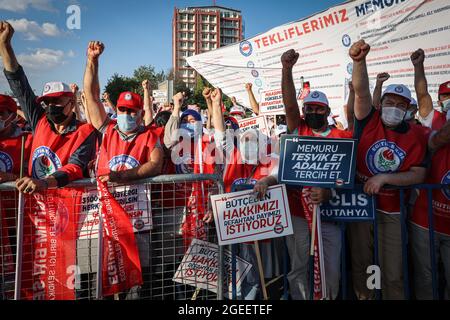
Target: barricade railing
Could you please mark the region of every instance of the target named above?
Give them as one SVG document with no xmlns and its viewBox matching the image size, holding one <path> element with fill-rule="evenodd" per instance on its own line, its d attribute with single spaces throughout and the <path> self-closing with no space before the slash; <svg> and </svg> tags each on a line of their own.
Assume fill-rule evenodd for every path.
<svg viewBox="0 0 450 320">
<path fill-rule="evenodd" d="M 433 190 L 436 190 L 450 187 L 449 185 L 441 184 L 421 184 L 402 187 L 387 186 L 386 189 L 391 189 L 398 190 L 400 194 L 400 221 L 401 247 L 401 257 L 390 257 L 393 259 L 401 258 L 402 262 L 402 271 L 404 298 L 411 299 L 411 285 L 413 280 L 410 274 L 410 269 L 408 243 L 408 223 L 410 211 L 412 207 L 410 202 L 406 202 L 406 192 L 410 192 L 417 190 L 427 193 L 427 201 L 428 235 L 430 256 L 429 256 L 432 273 L 432 283 L 433 299 L 439 299 L 439 294 L 438 271 L 435 250 L 435 229 L 433 215 Z M 347 227 L 348 223 L 340 221 L 337 224 L 339 225 L 341 234 L 341 264 L 340 293 L 338 298 L 345 300 L 352 298 L 356 298 L 349 295 L 349 288 L 350 268 L 348 268 Z M 379 252 L 379 230 L 378 232 L 379 214 L 376 209 L 377 207 L 375 196 L 370 196 L 374 203 L 375 211 L 372 219 L 364 221 L 371 222 L 373 226 L 373 264 L 380 267 Z M 284 246 L 283 255 L 283 272 L 282 299 L 288 299 L 289 293 L 287 275 L 290 267 L 288 262 L 289 258 L 286 245 L 286 236 L 283 239 Z M 232 285 L 233 289 L 232 294 L 232 299 L 243 299 L 237 294 L 236 281 L 236 257 L 239 245 L 231 245 L 232 255 L 232 267 L 233 273 L 232 278 L 233 282 Z M 375 299 L 383 299 L 382 293 L 383 288 L 374 288 L 374 295 Z M 232 191 L 239 191 L 253 188 L 253 185 L 239 185 L 238 189 Z M 308 272 L 310 287 L 311 289 L 314 283 L 313 272 Z M 354 191 L 362 191 L 363 185 L 356 185 Z M 365 222 L 359 218 L 359 221 Z M 359 223 L 353 221 L 350 223 Z M 310 294 L 314 290 L 310 290 Z"/>
<path fill-rule="evenodd" d="M 223 179 L 217 175 L 195 174 L 175 175 L 159 176 L 126 184 L 110 184 L 107 188 L 127 213 L 133 226 L 142 271 L 143 285 L 105 297 L 102 292 L 103 276 L 104 272 L 99 272 L 103 266 L 102 239 L 103 231 L 102 216 L 99 212 L 99 201 L 97 192 L 96 181 L 87 179 L 74 182 L 62 189 L 55 189 L 59 192 L 56 196 L 49 191 L 39 193 L 42 197 L 39 203 L 35 196 L 19 195 L 13 183 L 0 184 L 0 299 L 13 299 L 16 291 L 16 298 L 25 299 L 39 298 L 50 299 L 69 299 L 66 294 L 58 296 L 57 284 L 50 281 L 52 274 L 46 274 L 47 283 L 37 281 L 39 273 L 58 272 L 54 265 L 61 263 L 51 259 L 56 257 L 65 261 L 71 283 L 67 285 L 74 290 L 67 294 L 75 299 L 144 299 L 167 300 L 204 299 L 223 299 L 224 272 L 223 267 L 223 247 L 214 245 L 218 261 L 216 289 L 209 287 L 211 281 L 206 281 L 201 285 L 202 270 L 195 269 L 195 263 L 189 271 L 191 275 L 189 282 L 184 275 L 182 260 L 192 240 L 197 237 L 215 245 L 217 241 L 214 223 L 204 224 L 198 219 L 190 220 L 190 216 L 204 213 L 210 210 L 209 196 L 223 193 Z M 75 230 L 69 234 L 75 234 L 75 239 L 58 238 L 67 250 L 55 252 L 49 246 L 45 262 L 43 248 L 39 247 L 39 241 L 44 242 L 44 237 L 64 232 L 69 226 Z M 25 221 L 23 231 L 23 245 L 18 249 L 16 239 L 17 233 L 18 203 L 21 196 L 24 200 L 23 215 Z M 53 234 L 42 228 L 40 217 L 36 214 L 39 210 L 47 212 L 57 212 L 53 217 L 50 213 Z M 16 284 L 16 262 L 23 258 L 18 272 L 23 278 Z M 22 256 L 17 258 L 16 251 L 23 252 Z M 70 219 L 69 213 L 74 212 L 74 218 Z M 68 265 L 68 261 L 74 261 L 73 265 Z"/>
</svg>

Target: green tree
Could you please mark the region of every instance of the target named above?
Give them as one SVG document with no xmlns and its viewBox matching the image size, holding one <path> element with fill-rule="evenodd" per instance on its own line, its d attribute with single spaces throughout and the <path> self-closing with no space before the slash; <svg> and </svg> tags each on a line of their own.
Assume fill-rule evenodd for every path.
<svg viewBox="0 0 450 320">
<path fill-rule="evenodd" d="M 162 82 L 168 78 L 163 70 L 159 71 L 161 72 L 156 72 L 154 67 L 150 65 L 145 65 L 147 66 L 141 66 L 136 69 L 133 74 L 133 78 L 139 83 L 143 83 L 141 82 L 145 80 L 149 80 L 151 87 L 151 89 L 156 89 L 158 88 L 158 84 Z M 142 95 L 143 91 L 141 87 L 140 87 L 138 91 L 138 93 Z"/>
<path fill-rule="evenodd" d="M 117 100 L 121 92 L 128 91 L 137 92 L 141 87 L 141 83 L 134 78 L 118 75 L 116 72 L 108 81 L 105 87 L 105 91 L 109 93 L 111 101 L 115 104 L 117 104 Z"/>
</svg>

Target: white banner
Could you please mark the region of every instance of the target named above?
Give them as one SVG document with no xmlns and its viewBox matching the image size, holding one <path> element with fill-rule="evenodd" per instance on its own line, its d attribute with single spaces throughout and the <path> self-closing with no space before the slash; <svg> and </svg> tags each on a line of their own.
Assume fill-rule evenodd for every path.
<svg viewBox="0 0 450 320">
<path fill-rule="evenodd" d="M 372 91 L 378 73 L 387 72 L 392 76 L 386 84 L 404 83 L 414 92 L 414 70 L 409 55 L 420 47 L 426 51 L 425 67 L 430 93 L 436 101 L 438 85 L 450 79 L 450 40 L 450 2 L 446 0 L 379 0 L 375 1 L 359 0 L 349 2 L 336 6 L 307 18 L 278 27 L 240 43 L 187 58 L 189 65 L 194 68 L 214 86 L 221 88 L 226 95 L 236 97 L 239 104 L 248 105 L 248 99 L 244 84 L 252 82 L 255 95 L 270 90 L 278 90 L 281 85 L 281 63 L 280 58 L 283 52 L 293 48 L 301 55 L 293 70 L 293 74 L 297 89 L 300 89 L 300 78 L 311 82 L 311 90 L 320 90 L 327 94 L 333 114 L 344 116 L 342 106 L 346 103 L 348 92 L 347 85 L 352 73 L 352 61 L 348 54 L 349 47 L 358 40 L 363 39 L 370 44 L 372 48 L 367 59 L 368 69 Z"/>
<path fill-rule="evenodd" d="M 277 185 L 268 188 L 266 195 L 263 200 L 257 199 L 253 193 L 253 190 L 249 190 L 232 193 L 211 196 L 212 206 L 219 244 L 224 245 L 259 240 L 268 239 L 290 235 L 293 231 L 286 189 L 285 185 Z"/>
<path fill-rule="evenodd" d="M 127 213 L 133 226 L 135 232 L 141 231 L 152 230 L 152 223 L 151 200 L 150 191 L 146 185 L 130 185 L 126 186 L 115 187 L 111 192 L 111 193 Z M 86 188 L 85 192 L 82 195 L 80 212 L 79 213 L 79 223 L 81 224 L 81 228 L 79 232 L 78 239 L 94 239 L 98 237 L 99 213 L 99 207 L 98 194 L 96 188 Z"/>
<path fill-rule="evenodd" d="M 197 288 L 204 289 L 217 293 L 218 273 L 219 262 L 218 259 L 218 245 L 203 241 L 198 239 L 194 239 L 187 251 L 172 280 L 179 283 L 191 285 Z M 250 270 L 252 266 L 251 264 L 237 256 L 236 257 L 236 291 L 239 292 L 242 281 Z M 224 280 L 226 281 L 225 287 L 228 286 L 228 298 L 232 298 L 232 256 L 230 251 L 225 249 L 224 252 L 224 263 L 226 276 Z"/>
</svg>

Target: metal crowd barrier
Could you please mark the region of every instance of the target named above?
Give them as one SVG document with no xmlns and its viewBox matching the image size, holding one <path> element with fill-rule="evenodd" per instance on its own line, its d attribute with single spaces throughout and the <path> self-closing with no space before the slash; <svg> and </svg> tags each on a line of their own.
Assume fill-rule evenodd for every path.
<svg viewBox="0 0 450 320">
<path fill-rule="evenodd" d="M 427 213 L 429 225 L 428 231 L 429 235 L 430 259 L 432 271 L 432 281 L 433 299 L 439 299 L 438 288 L 439 290 L 437 261 L 435 255 L 435 246 L 434 241 L 435 235 L 434 228 L 432 204 L 432 191 L 438 189 L 449 188 L 449 185 L 439 184 L 421 184 L 417 185 L 402 187 L 387 187 L 390 189 L 397 189 L 400 193 L 400 211 L 401 229 L 402 249 L 403 283 L 404 293 L 405 299 L 411 299 L 411 280 L 409 269 L 410 268 L 408 254 L 408 205 L 405 201 L 405 192 L 408 190 L 423 190 L 427 192 L 428 199 L 428 211 Z M 348 255 L 347 248 L 347 240 L 346 231 L 347 223 L 343 222 L 339 222 L 341 233 L 342 248 L 341 251 L 341 269 L 340 292 L 338 299 L 346 300 L 349 299 L 349 268 L 347 268 L 347 259 Z M 287 253 L 287 249 L 285 237 L 283 239 L 284 246 L 283 255 L 283 272 L 282 299 L 287 300 L 289 293 L 287 274 L 289 270 L 289 257 Z M 373 256 L 373 264 L 379 266 L 378 229 L 378 215 L 375 209 L 374 219 L 370 220 L 373 225 L 373 243 L 374 247 Z M 236 258 L 238 245 L 232 245 L 231 248 L 233 257 L 232 266 L 234 273 L 236 269 Z M 233 273 L 233 299 L 238 299 L 236 288 L 236 277 Z M 375 299 L 382 300 L 382 287 L 381 290 L 375 288 Z M 239 188 L 233 191 L 251 189 L 255 186 L 252 185 L 239 185 Z M 309 271 L 310 287 L 312 289 L 314 281 L 313 273 Z M 357 185 L 354 190 L 362 190 L 362 185 Z M 376 210 L 376 204 L 375 197 L 371 197 L 375 204 Z M 311 294 L 310 299 L 313 298 Z"/>
<path fill-rule="evenodd" d="M 132 212 L 136 242 L 139 250 L 143 281 L 143 286 L 108 297 L 103 297 L 101 290 L 101 266 L 102 262 L 101 243 L 102 228 L 101 217 L 98 213 L 98 199 L 95 181 L 87 179 L 74 182 L 62 189 L 71 190 L 69 197 L 81 197 L 75 208 L 77 216 L 76 265 L 75 300 L 114 299 L 143 299 L 166 300 L 207 299 L 223 299 L 223 289 L 224 273 L 222 265 L 223 248 L 219 246 L 218 253 L 219 266 L 218 271 L 217 294 L 206 289 L 196 290 L 194 286 L 171 281 L 185 253 L 187 247 L 182 235 L 182 226 L 186 217 L 186 207 L 191 196 L 194 183 L 201 186 L 203 192 L 210 195 L 224 193 L 222 178 L 216 175 L 197 174 L 195 175 L 177 175 L 159 176 L 125 185 L 114 184 L 109 186 L 109 190 L 127 212 Z M 29 195 L 20 197 L 13 183 L 0 184 L 0 300 L 18 298 L 23 290 L 33 288 L 18 288 L 29 279 L 20 279 L 21 274 L 32 274 L 27 269 L 30 265 L 30 246 L 27 240 L 31 235 L 30 229 L 24 228 L 24 248 L 17 248 L 16 230 L 18 221 L 19 198 L 23 198 L 25 205 L 20 213 L 30 212 Z M 217 244 L 214 223 L 205 225 L 206 241 Z M 209 197 L 205 196 L 202 204 L 204 208 L 210 208 Z M 24 270 L 16 274 L 16 259 Z M 18 249 L 23 249 L 24 254 L 19 257 L 15 256 Z M 147 212 L 151 212 L 152 219 L 147 219 Z M 151 220 L 153 224 L 152 228 L 148 227 Z M 66 221 L 57 221 L 62 224 Z"/>
</svg>

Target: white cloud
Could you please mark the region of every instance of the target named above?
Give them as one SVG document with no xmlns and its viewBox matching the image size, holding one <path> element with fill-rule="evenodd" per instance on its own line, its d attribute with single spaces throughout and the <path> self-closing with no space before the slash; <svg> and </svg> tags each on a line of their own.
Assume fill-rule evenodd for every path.
<svg viewBox="0 0 450 320">
<path fill-rule="evenodd" d="M 48 22 L 42 24 L 42 26 L 35 21 L 31 21 L 24 18 L 15 20 L 13 19 L 7 21 L 12 25 L 16 32 L 23 33 L 26 40 L 38 40 L 41 36 L 56 37 L 62 33 L 56 25 Z"/>
<path fill-rule="evenodd" d="M 20 54 L 16 56 L 20 64 L 25 68 L 33 70 L 39 70 L 46 71 L 53 68 L 60 66 L 66 63 L 65 57 L 69 57 L 73 54 L 70 50 L 67 54 L 61 50 L 56 50 L 45 48 L 40 48 L 29 54 Z"/>
<path fill-rule="evenodd" d="M 29 6 L 37 10 L 48 11 L 57 11 L 51 4 L 52 0 L 0 0 L 0 10 L 4 10 L 16 12 L 21 12 L 26 11 Z"/>
</svg>

